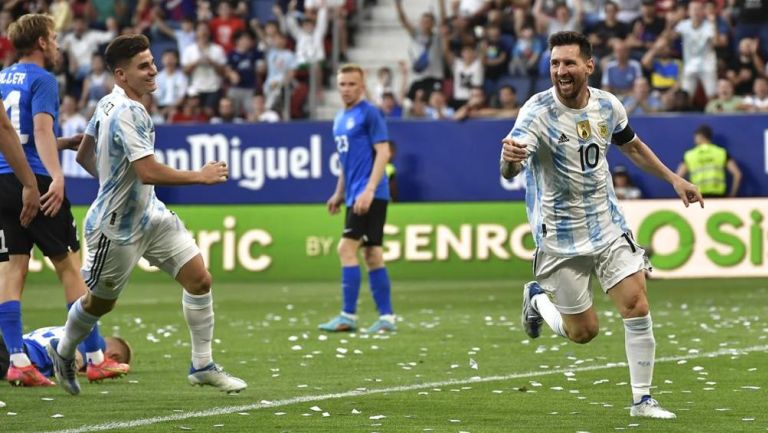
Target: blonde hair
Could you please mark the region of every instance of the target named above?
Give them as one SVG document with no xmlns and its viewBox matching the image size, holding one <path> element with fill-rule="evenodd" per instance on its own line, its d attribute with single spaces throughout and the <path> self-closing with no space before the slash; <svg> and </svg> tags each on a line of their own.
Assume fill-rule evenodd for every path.
<svg viewBox="0 0 768 433">
<path fill-rule="evenodd" d="M 348 63 L 349 64 L 344 64 L 340 66 L 337 73 L 339 74 L 344 73 L 348 73 L 357 72 L 363 79 L 364 77 L 364 71 L 362 67 L 356 64 Z"/>
<path fill-rule="evenodd" d="M 53 19 L 50 15 L 38 14 L 26 14 L 21 17 L 10 25 L 8 32 L 8 36 L 14 48 L 20 56 L 28 55 L 35 51 L 38 47 L 38 40 L 40 37 L 47 38 L 49 33 L 54 31 L 54 23 Z"/>
</svg>

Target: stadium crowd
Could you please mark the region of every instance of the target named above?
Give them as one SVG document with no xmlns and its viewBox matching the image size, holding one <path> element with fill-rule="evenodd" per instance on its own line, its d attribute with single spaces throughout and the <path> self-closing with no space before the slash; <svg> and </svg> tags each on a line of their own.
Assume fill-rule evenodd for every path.
<svg viewBox="0 0 768 433">
<path fill-rule="evenodd" d="M 515 117 L 519 105 L 531 94 L 550 87 L 547 35 L 562 30 L 578 30 L 587 34 L 594 47 L 596 68 L 590 84 L 613 92 L 623 101 L 630 115 L 664 112 L 704 111 L 709 113 L 768 112 L 768 79 L 765 72 L 768 55 L 768 0 L 709 0 L 705 1 L 641 0 L 436 0 L 418 17 L 407 17 L 400 0 L 395 1 L 398 17 L 411 38 L 407 61 L 373 71 L 377 81 L 369 95 L 389 118 L 462 119 L 474 117 Z M 14 61 L 14 54 L 6 35 L 8 24 L 26 12 L 46 12 L 54 16 L 61 43 L 62 65 L 54 72 L 61 85 L 63 124 L 73 117 L 78 125 L 91 114 L 97 100 L 109 92 L 112 85 L 101 55 L 104 46 L 118 34 L 143 33 L 149 37 L 159 70 L 157 93 L 145 102 L 156 123 L 207 122 L 274 122 L 284 117 L 307 118 L 311 78 L 318 79 L 317 100 L 322 100 L 322 87 L 331 85 L 332 29 L 337 29 L 338 60 L 345 61 L 347 47 L 353 45 L 361 13 L 377 0 L 174 0 L 5 0 L 0 13 L 0 57 L 5 67 Z M 395 90 L 393 83 L 404 83 Z"/>
</svg>

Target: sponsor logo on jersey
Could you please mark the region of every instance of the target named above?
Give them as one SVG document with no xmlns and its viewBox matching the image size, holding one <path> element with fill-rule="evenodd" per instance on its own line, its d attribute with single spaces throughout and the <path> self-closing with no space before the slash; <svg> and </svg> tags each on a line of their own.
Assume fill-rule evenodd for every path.
<svg viewBox="0 0 768 433">
<path fill-rule="evenodd" d="M 561 135 L 558 140 L 558 144 L 562 144 L 568 142 L 569 140 L 569 138 L 563 133 L 561 133 Z"/>
</svg>

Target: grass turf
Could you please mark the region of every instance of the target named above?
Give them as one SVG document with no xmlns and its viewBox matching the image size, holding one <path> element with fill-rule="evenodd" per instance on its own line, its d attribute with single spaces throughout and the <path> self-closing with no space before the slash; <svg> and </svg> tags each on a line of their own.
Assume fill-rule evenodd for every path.
<svg viewBox="0 0 768 433">
<path fill-rule="evenodd" d="M 597 296 L 602 335 L 586 346 L 569 343 L 545 330 L 541 339 L 528 340 L 518 325 L 522 281 L 439 282 L 394 282 L 393 302 L 401 319 L 397 335 L 321 334 L 315 327 L 339 311 L 338 285 L 329 283 L 219 284 L 213 289 L 216 310 L 215 359 L 229 371 L 249 382 L 249 389 L 238 395 L 227 396 L 209 388 L 190 387 L 185 381 L 189 355 L 188 336 L 180 308 L 180 289 L 173 285 L 130 285 L 115 310 L 101 322 L 103 335 L 118 333 L 132 344 L 135 356 L 130 376 L 97 384 L 83 383 L 82 395 L 73 398 L 60 389 L 13 389 L 6 383 L 0 384 L 0 399 L 8 405 L 0 411 L 0 432 L 57 431 L 117 422 L 106 431 L 157 432 L 181 431 L 262 432 L 613 432 L 623 430 L 665 432 L 764 432 L 768 430 L 766 379 L 768 334 L 768 290 L 763 280 L 651 281 L 649 287 L 657 342 L 656 397 L 679 416 L 675 421 L 640 420 L 628 417 L 629 389 L 626 366 L 609 364 L 625 362 L 622 322 L 604 296 Z M 23 309 L 26 329 L 61 324 L 65 319 L 61 290 L 54 286 L 30 284 L 26 290 Z M 377 315 L 364 286 L 359 310 L 363 327 L 373 322 Z M 755 350 L 723 355 L 722 350 L 750 348 Z M 162 422 L 135 421 L 166 416 Z M 217 414 L 201 412 L 223 407 Z M 720 356 L 706 356 L 720 350 Z"/>
</svg>

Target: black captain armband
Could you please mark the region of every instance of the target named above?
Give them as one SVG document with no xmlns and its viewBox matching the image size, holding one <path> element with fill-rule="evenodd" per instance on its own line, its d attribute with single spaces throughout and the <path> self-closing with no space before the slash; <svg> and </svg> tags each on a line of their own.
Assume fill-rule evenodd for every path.
<svg viewBox="0 0 768 433">
<path fill-rule="evenodd" d="M 621 146 L 628 143 L 634 139 L 636 133 L 632 129 L 628 123 L 627 126 L 621 131 L 612 135 L 612 141 L 615 145 Z"/>
</svg>

